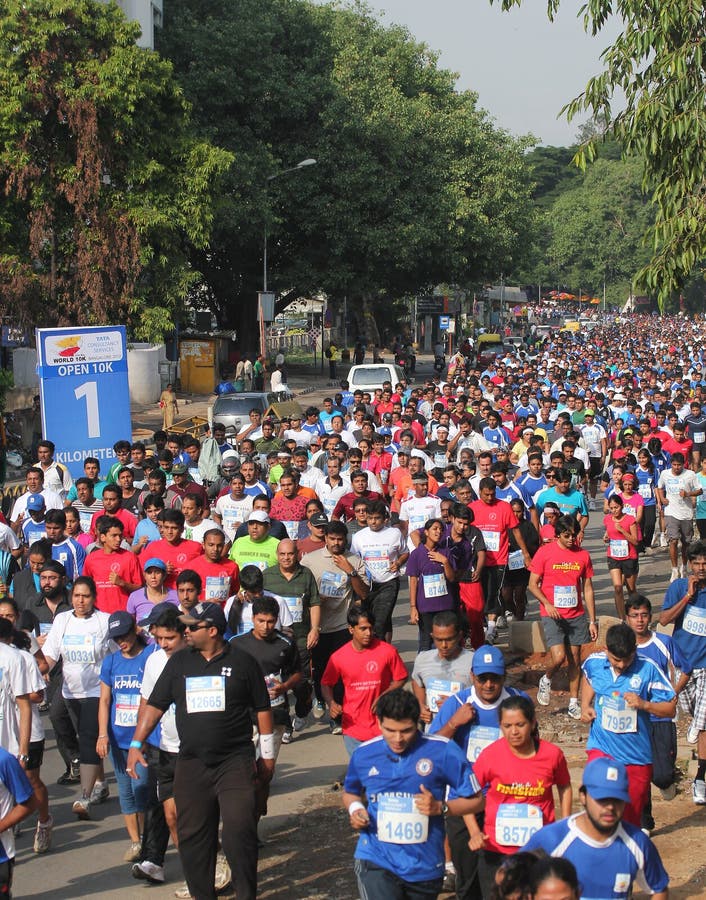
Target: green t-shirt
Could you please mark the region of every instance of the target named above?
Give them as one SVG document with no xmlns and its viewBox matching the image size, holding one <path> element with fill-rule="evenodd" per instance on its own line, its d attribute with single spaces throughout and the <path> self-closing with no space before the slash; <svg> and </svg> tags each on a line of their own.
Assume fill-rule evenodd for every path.
<svg viewBox="0 0 706 900">
<path fill-rule="evenodd" d="M 306 639 L 311 627 L 310 606 L 319 606 L 321 602 L 316 581 L 311 571 L 305 567 L 299 566 L 293 577 L 289 580 L 282 575 L 277 564 L 263 572 L 263 584 L 264 590 L 284 599 L 292 614 L 293 620 L 292 630 L 300 650 L 306 649 Z"/>
<path fill-rule="evenodd" d="M 249 535 L 235 540 L 229 553 L 229 558 L 237 563 L 240 569 L 248 565 L 255 565 L 263 572 L 270 567 L 277 564 L 277 548 L 279 540 L 270 536 L 260 542 L 254 542 Z"/>
</svg>

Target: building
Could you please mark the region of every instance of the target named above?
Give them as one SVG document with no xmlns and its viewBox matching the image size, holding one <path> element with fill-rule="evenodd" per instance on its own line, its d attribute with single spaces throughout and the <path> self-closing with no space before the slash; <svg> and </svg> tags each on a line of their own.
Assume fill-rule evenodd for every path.
<svg viewBox="0 0 706 900">
<path fill-rule="evenodd" d="M 138 22 L 141 28 L 142 33 L 137 42 L 139 46 L 154 49 L 155 43 L 154 38 L 155 28 L 161 27 L 163 11 L 162 0 L 116 0 L 117 4 L 124 12 L 127 18 Z"/>
</svg>

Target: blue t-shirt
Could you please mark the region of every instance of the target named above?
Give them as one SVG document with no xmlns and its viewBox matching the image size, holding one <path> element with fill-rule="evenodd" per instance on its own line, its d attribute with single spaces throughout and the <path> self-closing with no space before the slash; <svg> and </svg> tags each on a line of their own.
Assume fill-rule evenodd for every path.
<svg viewBox="0 0 706 900">
<path fill-rule="evenodd" d="M 95 499 L 102 499 L 103 491 L 108 484 L 107 480 L 100 479 L 93 485 L 93 491 Z M 66 498 L 70 503 L 77 499 L 77 489 L 75 483 L 69 490 Z"/>
<path fill-rule="evenodd" d="M 638 644 L 637 649 L 638 656 L 648 659 L 653 662 L 669 681 L 670 679 L 670 664 L 676 669 L 687 675 L 691 675 L 692 667 L 684 656 L 671 635 L 660 633 L 653 633 L 646 644 Z M 651 721 L 671 721 L 650 714 Z"/>
<path fill-rule="evenodd" d="M 62 542 L 52 545 L 52 559 L 61 563 L 66 568 L 67 582 L 70 583 L 82 574 L 86 556 L 85 550 L 77 541 L 72 538 L 66 538 Z"/>
<path fill-rule="evenodd" d="M 147 518 L 140 521 L 136 528 L 133 540 L 133 546 L 136 545 L 143 536 L 147 536 L 150 543 L 153 541 L 162 539 L 157 525 L 148 518 Z"/>
<path fill-rule="evenodd" d="M 444 738 L 419 734 L 412 745 L 400 756 L 394 755 L 381 735 L 360 745 L 351 756 L 343 790 L 356 795 L 367 794 L 370 823 L 360 834 L 354 857 L 369 861 L 395 874 L 403 880 L 412 883 L 441 878 L 444 872 L 444 820 L 442 815 L 428 817 L 428 834 L 425 840 L 420 840 L 427 822 L 417 814 L 413 799 L 423 785 L 438 800 L 444 800 L 448 786 L 450 799 L 472 797 L 481 791 L 468 762 L 455 743 Z"/>
<path fill-rule="evenodd" d="M 22 525 L 22 533 L 23 543 L 28 547 L 37 541 L 46 538 L 45 521 L 36 522 L 29 516 Z"/>
<path fill-rule="evenodd" d="M 106 684 L 111 689 L 111 702 L 108 729 L 111 743 L 122 749 L 128 749 L 136 727 L 142 681 L 147 658 L 156 648 L 156 644 L 145 647 L 136 657 L 127 658 L 119 651 L 108 656 L 102 662 L 100 679 L 102 684 Z M 147 739 L 149 743 L 159 746 L 159 727 L 157 727 Z"/>
<path fill-rule="evenodd" d="M 676 695 L 669 681 L 650 660 L 637 656 L 628 668 L 619 675 L 615 674 L 605 652 L 597 652 L 588 657 L 582 665 L 583 674 L 595 692 L 594 706 L 597 717 L 592 721 L 586 749 L 596 749 L 625 764 L 636 765 L 647 765 L 652 763 L 653 758 L 649 727 L 650 715 L 647 711 L 629 708 L 624 699 L 625 693 L 633 692 L 643 699 L 652 702 L 671 701 Z"/>
<path fill-rule="evenodd" d="M 638 486 L 638 492 L 643 499 L 645 506 L 656 506 L 655 487 L 659 473 L 644 469 L 638 465 L 633 471 L 636 477 Z"/>
<path fill-rule="evenodd" d="M 674 622 L 673 639 L 693 669 L 700 668 L 706 668 L 706 589 L 701 589 L 692 602 L 688 603 Z M 663 611 L 676 605 L 687 593 L 688 579 L 680 578 L 671 583 L 666 592 L 663 603 Z"/>
<path fill-rule="evenodd" d="M 472 763 L 476 760 L 482 750 L 501 737 L 498 713 L 499 707 L 503 700 L 513 696 L 529 697 L 523 692 L 513 688 L 503 688 L 497 702 L 488 705 L 478 698 L 474 686 L 451 695 L 443 704 L 428 729 L 428 734 L 436 734 L 445 726 L 459 708 L 468 702 L 475 707 L 476 715 L 472 721 L 458 728 L 452 738 Z"/>
<path fill-rule="evenodd" d="M 526 505 L 530 509 L 534 504 L 535 499 L 539 492 L 543 490 L 547 487 L 548 483 L 546 478 L 543 474 L 536 478 L 528 472 L 520 477 L 516 483 L 522 493 Z"/>
<path fill-rule="evenodd" d="M 4 749 L 0 747 L 0 818 L 4 818 L 12 809 L 15 805 L 27 802 L 34 792 L 25 773 L 16 759 Z M 14 836 L 11 828 L 2 834 L 0 840 L 0 863 L 4 863 L 15 856 L 14 847 Z"/>
<path fill-rule="evenodd" d="M 559 492 L 556 488 L 552 487 L 542 492 L 536 499 L 536 505 L 540 515 L 548 502 L 552 502 L 556 504 L 560 511 L 561 515 L 571 515 L 575 516 L 580 514 L 588 517 L 588 509 L 585 496 L 583 493 L 577 490 L 570 490 L 565 493 Z"/>
<path fill-rule="evenodd" d="M 638 828 L 622 821 L 613 835 L 599 843 L 585 835 L 576 825 L 576 820 L 583 813 L 577 813 L 568 818 L 546 826 L 535 833 L 524 847 L 525 851 L 542 849 L 551 856 L 568 859 L 576 869 L 581 889 L 581 900 L 627 900 L 631 895 L 631 888 L 636 879 L 641 876 L 650 892 L 655 893 L 666 890 L 669 879 L 656 848 L 649 838 Z"/>
</svg>

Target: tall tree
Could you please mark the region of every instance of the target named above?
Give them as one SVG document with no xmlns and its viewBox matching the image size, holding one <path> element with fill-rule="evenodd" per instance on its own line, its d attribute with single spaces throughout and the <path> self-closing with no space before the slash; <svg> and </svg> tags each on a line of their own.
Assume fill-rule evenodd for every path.
<svg viewBox="0 0 706 900">
<path fill-rule="evenodd" d="M 602 55 L 604 70 L 589 81 L 584 91 L 564 108 L 569 119 L 586 110 L 610 123 L 609 133 L 620 142 L 626 155 L 636 155 L 642 162 L 643 187 L 652 194 L 656 207 L 655 221 L 649 232 L 652 257 L 636 278 L 657 294 L 662 303 L 706 256 L 706 208 L 703 201 L 706 181 L 706 155 L 703 151 L 703 136 L 706 125 L 706 107 L 703 101 L 706 83 L 706 5 L 692 0 L 647 3 L 642 0 L 590 0 L 579 9 L 587 32 L 597 36 L 611 17 L 619 17 L 623 30 Z M 582 165 L 594 158 L 596 142 L 594 137 L 578 152 L 577 161 Z M 614 93 L 619 90 L 625 96 L 625 107 L 614 113 L 612 106 Z M 547 0 L 548 17 L 553 20 L 562 0 Z M 499 0 L 504 10 L 521 4 L 522 0 Z"/>
<path fill-rule="evenodd" d="M 190 132 L 188 104 L 172 77 L 170 64 L 135 45 L 138 27 L 127 22 L 117 6 L 88 0 L 7 0 L 0 13 L 0 280 L 0 311 L 25 324 L 83 324 L 127 321 L 139 337 L 157 337 L 171 325 L 173 306 L 185 297 L 191 279 L 185 248 L 188 242 L 202 246 L 207 240 L 218 179 L 231 163 L 231 156 Z"/>
</svg>

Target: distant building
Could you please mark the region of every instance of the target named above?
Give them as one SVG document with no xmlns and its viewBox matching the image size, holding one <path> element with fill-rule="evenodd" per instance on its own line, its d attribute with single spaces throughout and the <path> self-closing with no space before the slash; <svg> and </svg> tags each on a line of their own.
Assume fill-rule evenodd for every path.
<svg viewBox="0 0 706 900">
<path fill-rule="evenodd" d="M 161 27 L 163 11 L 162 0 L 116 0 L 117 4 L 124 12 L 127 18 L 138 22 L 142 33 L 137 42 L 139 46 L 154 50 L 155 43 L 154 38 L 155 27 Z M 111 0 L 103 0 L 103 2 L 111 2 Z"/>
</svg>

